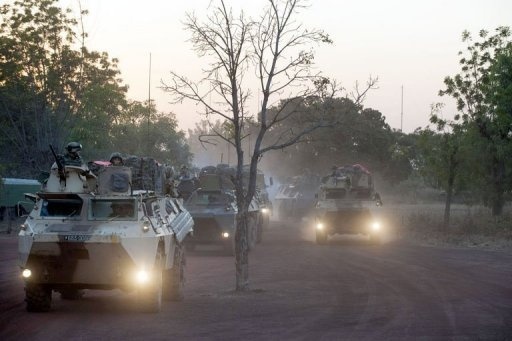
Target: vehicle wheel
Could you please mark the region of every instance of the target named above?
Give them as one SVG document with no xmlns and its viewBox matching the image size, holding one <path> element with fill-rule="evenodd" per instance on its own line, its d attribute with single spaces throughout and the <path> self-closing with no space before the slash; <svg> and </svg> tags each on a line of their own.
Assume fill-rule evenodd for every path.
<svg viewBox="0 0 512 341">
<path fill-rule="evenodd" d="M 37 284 L 26 284 L 25 288 L 25 292 L 26 310 L 29 312 L 45 312 L 49 311 L 51 306 L 52 292 L 51 288 L 46 288 L 41 285 Z"/>
<path fill-rule="evenodd" d="M 63 289 L 65 290 L 61 290 L 60 293 L 61 299 L 66 300 L 77 300 L 82 298 L 84 294 L 84 290 L 74 289 Z"/>
<path fill-rule="evenodd" d="M 147 287 L 141 288 L 140 287 L 137 293 L 138 307 L 141 312 L 154 313 L 161 311 L 162 297 L 162 277 L 163 273 L 162 268 L 163 256 L 161 252 L 159 252 L 156 258 L 155 263 L 155 268 L 153 274 L 152 283 L 148 283 Z"/>
<path fill-rule="evenodd" d="M 320 245 L 326 244 L 327 242 L 327 234 L 324 232 L 317 231 L 316 234 L 316 243 Z"/>
<path fill-rule="evenodd" d="M 258 224 L 257 227 L 256 243 L 258 244 L 262 242 L 263 235 L 264 223 L 265 219 L 263 216 L 262 218 Z"/>
<path fill-rule="evenodd" d="M 229 240 L 227 240 L 224 244 L 224 254 L 227 256 L 234 256 L 235 254 L 235 236 Z"/>
<path fill-rule="evenodd" d="M 255 219 L 252 217 L 248 219 L 248 224 L 247 228 L 248 228 L 247 234 L 247 238 L 248 248 L 249 251 L 255 248 L 257 240 L 257 227 Z"/>
<path fill-rule="evenodd" d="M 179 244 L 177 243 L 175 247 L 174 257 L 173 264 L 173 268 L 168 270 L 163 271 L 163 295 L 164 300 L 176 301 L 180 301 L 184 299 L 183 292 L 184 288 L 185 280 L 184 272 L 186 264 L 185 252 L 184 251 L 183 244 Z"/>
</svg>

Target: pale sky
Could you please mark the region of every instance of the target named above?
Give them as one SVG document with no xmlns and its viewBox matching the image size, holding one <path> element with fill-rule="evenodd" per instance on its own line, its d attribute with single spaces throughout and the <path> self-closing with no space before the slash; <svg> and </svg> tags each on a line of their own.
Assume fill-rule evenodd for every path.
<svg viewBox="0 0 512 341">
<path fill-rule="evenodd" d="M 460 72 L 458 51 L 466 49 L 461 40 L 461 33 L 467 28 L 475 37 L 480 29 L 492 31 L 499 26 L 512 26 L 512 0 L 430 0 L 426 1 L 386 0 L 363 0 L 353 1 L 331 0 L 311 0 L 309 9 L 303 10 L 299 18 L 306 27 L 321 29 L 330 35 L 335 44 L 316 48 L 316 68 L 329 77 L 337 79 L 346 89 L 351 90 L 356 80 L 363 84 L 370 75 L 379 77 L 379 89 L 370 92 L 364 104 L 382 112 L 391 128 L 400 129 L 401 89 L 403 85 L 403 130 L 408 133 L 419 127 L 427 126 L 431 103 L 446 102 L 444 116 L 451 116 L 455 109 L 452 100 L 436 96 L 443 85 L 443 78 Z M 171 105 L 169 95 L 158 89 L 161 79 L 169 80 L 169 71 L 174 70 L 194 80 L 199 80 L 205 62 L 195 56 L 188 41 L 189 35 L 183 28 L 184 13 L 195 11 L 199 17 L 207 11 L 211 0 L 190 0 L 184 1 L 162 0 L 130 1 L 124 0 L 81 0 L 82 8 L 90 10 L 85 20 L 85 30 L 89 35 L 85 44 L 92 50 L 109 52 L 110 57 L 118 58 L 123 80 L 130 88 L 128 94 L 129 99 L 144 101 L 148 98 L 149 80 L 149 55 L 152 55 L 151 96 L 160 111 L 176 113 L 181 129 L 187 130 L 200 120 L 197 107 L 191 104 L 176 106 Z M 247 14 L 256 16 L 266 0 L 225 0 L 235 9 L 243 8 Z M 63 7 L 78 9 L 78 0 L 61 0 Z M 257 98 L 249 109 L 253 113 L 257 113 Z"/>
</svg>

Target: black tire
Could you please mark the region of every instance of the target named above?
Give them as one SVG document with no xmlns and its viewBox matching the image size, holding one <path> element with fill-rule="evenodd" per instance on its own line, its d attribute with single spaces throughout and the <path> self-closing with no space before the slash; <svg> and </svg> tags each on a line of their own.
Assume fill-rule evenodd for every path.
<svg viewBox="0 0 512 341">
<path fill-rule="evenodd" d="M 29 312 L 48 312 L 51 306 L 52 290 L 41 285 L 35 284 L 31 284 L 27 283 L 25 287 L 25 292 L 26 310 Z"/>
<path fill-rule="evenodd" d="M 84 294 L 84 292 L 83 290 L 75 289 L 63 289 L 65 290 L 61 290 L 60 293 L 61 299 L 66 300 L 78 300 L 82 298 Z"/>
<path fill-rule="evenodd" d="M 137 293 L 137 299 L 138 307 L 139 311 L 147 313 L 156 313 L 161 310 L 162 300 L 163 273 L 162 268 L 163 257 L 163 253 L 160 251 L 157 256 L 155 262 L 155 267 L 153 273 L 152 283 L 148 284 L 148 287 L 140 288 Z"/>
<path fill-rule="evenodd" d="M 258 224 L 257 228 L 257 232 L 256 243 L 258 244 L 262 242 L 263 238 L 263 222 L 262 222 Z"/>
<path fill-rule="evenodd" d="M 235 237 L 233 234 L 233 237 L 226 241 L 223 246 L 224 254 L 227 256 L 235 256 Z"/>
<path fill-rule="evenodd" d="M 182 244 L 176 243 L 173 262 L 173 268 L 163 271 L 163 296 L 164 300 L 177 301 L 181 301 L 184 299 L 184 295 L 185 277 L 184 272 L 186 265 L 186 261 L 184 249 Z"/>
<path fill-rule="evenodd" d="M 248 219 L 247 234 L 247 239 L 248 249 L 249 251 L 255 248 L 257 240 L 257 228 L 256 221 L 253 216 Z"/>
<path fill-rule="evenodd" d="M 325 232 L 317 231 L 316 232 L 316 243 L 320 245 L 323 245 L 327 243 L 327 234 Z"/>
</svg>

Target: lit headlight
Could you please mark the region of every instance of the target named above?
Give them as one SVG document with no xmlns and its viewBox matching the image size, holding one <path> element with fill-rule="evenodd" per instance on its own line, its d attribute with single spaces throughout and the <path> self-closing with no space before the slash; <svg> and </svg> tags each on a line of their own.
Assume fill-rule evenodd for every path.
<svg viewBox="0 0 512 341">
<path fill-rule="evenodd" d="M 150 228 L 150 224 L 149 221 L 144 221 L 144 224 L 143 222 L 142 228 L 143 232 L 148 232 Z"/>
<path fill-rule="evenodd" d="M 261 211 L 263 214 L 268 214 L 269 213 L 269 209 L 267 208 L 262 208 Z"/>
<path fill-rule="evenodd" d="M 136 273 L 136 279 L 137 283 L 142 284 L 144 284 L 148 282 L 150 277 L 148 272 L 144 270 L 141 270 Z"/>
<path fill-rule="evenodd" d="M 317 223 L 316 225 L 316 229 L 321 230 L 324 228 L 324 224 L 322 223 Z"/>
<path fill-rule="evenodd" d="M 222 235 L 223 238 L 229 238 L 230 234 L 227 232 L 223 232 Z"/>
<path fill-rule="evenodd" d="M 379 231 L 381 228 L 381 226 L 379 222 L 373 222 L 371 226 L 372 230 L 375 231 Z"/>
<path fill-rule="evenodd" d="M 23 278 L 27 278 L 31 277 L 32 274 L 30 269 L 24 269 L 22 272 L 22 274 Z"/>
</svg>

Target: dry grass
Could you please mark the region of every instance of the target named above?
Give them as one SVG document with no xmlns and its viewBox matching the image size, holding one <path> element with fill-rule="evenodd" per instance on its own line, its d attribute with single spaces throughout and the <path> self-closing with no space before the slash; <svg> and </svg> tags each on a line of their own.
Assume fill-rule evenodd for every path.
<svg viewBox="0 0 512 341">
<path fill-rule="evenodd" d="M 400 227 L 398 231 L 401 237 L 426 245 L 438 245 L 472 247 L 476 247 L 495 250 L 512 251 L 512 207 L 506 206 L 502 217 L 493 217 L 489 209 L 480 206 L 452 205 L 450 224 L 447 229 L 443 229 L 444 203 L 430 203 L 430 204 L 406 205 L 397 205 L 388 209 L 390 216 L 394 216 L 394 225 Z"/>
</svg>

